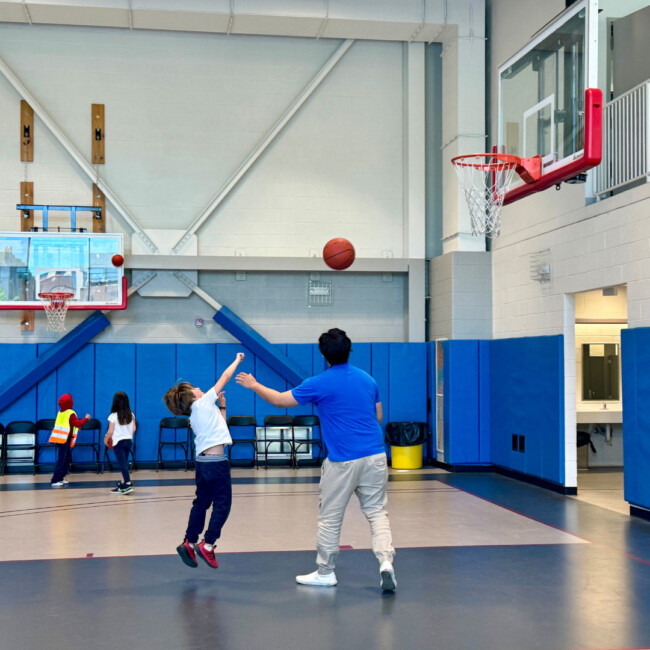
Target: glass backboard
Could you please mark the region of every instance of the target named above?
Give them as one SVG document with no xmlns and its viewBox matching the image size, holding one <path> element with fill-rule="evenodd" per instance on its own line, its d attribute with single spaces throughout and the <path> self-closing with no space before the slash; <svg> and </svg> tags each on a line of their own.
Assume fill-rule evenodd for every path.
<svg viewBox="0 0 650 650">
<path fill-rule="evenodd" d="M 117 267 L 112 264 L 113 254 L 123 255 L 123 236 L 119 234 L 65 233 L 44 232 L 0 233 L 0 309 L 42 309 L 38 294 L 44 292 L 70 292 L 74 294 L 69 309 L 91 309 L 114 308 L 123 304 L 123 266 Z"/>
<path fill-rule="evenodd" d="M 542 159 L 542 175 L 561 168 L 582 156 L 585 145 L 585 90 L 597 87 L 597 22 L 598 0 L 582 0 L 572 5 L 544 27 L 520 50 L 499 68 L 498 151 L 526 158 L 540 155 Z"/>
</svg>

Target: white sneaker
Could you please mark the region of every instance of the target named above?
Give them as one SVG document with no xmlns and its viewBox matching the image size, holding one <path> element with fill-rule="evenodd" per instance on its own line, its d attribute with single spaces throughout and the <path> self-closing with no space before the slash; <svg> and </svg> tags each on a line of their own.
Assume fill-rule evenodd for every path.
<svg viewBox="0 0 650 650">
<path fill-rule="evenodd" d="M 337 580 L 334 572 L 327 575 L 320 575 L 318 570 L 309 574 L 296 576 L 296 582 L 303 585 L 327 587 L 332 587 L 337 585 Z"/>
<path fill-rule="evenodd" d="M 384 561 L 380 567 L 380 577 L 381 575 L 380 585 L 383 591 L 395 591 L 397 584 L 394 569 L 392 563 L 388 561 Z"/>
<path fill-rule="evenodd" d="M 64 480 L 60 481 L 65 485 L 63 486 L 67 486 L 69 483 L 68 481 Z"/>
<path fill-rule="evenodd" d="M 51 488 L 64 488 L 66 485 L 66 483 L 62 481 L 59 482 L 51 483 Z"/>
</svg>

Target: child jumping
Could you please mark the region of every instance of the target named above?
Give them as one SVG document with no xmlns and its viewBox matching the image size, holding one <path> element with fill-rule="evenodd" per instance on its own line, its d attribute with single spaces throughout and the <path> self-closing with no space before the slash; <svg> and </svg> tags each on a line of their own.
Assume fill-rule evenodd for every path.
<svg viewBox="0 0 650 650">
<path fill-rule="evenodd" d="M 71 466 L 71 449 L 75 446 L 78 429 L 82 427 L 91 416 L 87 413 L 84 419 L 78 419 L 73 408 L 73 398 L 67 393 L 61 396 L 58 403 L 60 409 L 57 415 L 54 428 L 48 442 L 58 444 L 56 465 L 51 482 L 51 488 L 67 488 L 68 482 L 64 480 Z"/>
<path fill-rule="evenodd" d="M 135 415 L 131 410 L 128 396 L 123 392 L 116 392 L 114 396 L 110 414 L 108 418 L 109 426 L 103 443 L 108 446 L 110 441 L 124 480 L 111 490 L 112 493 L 124 495 L 133 492 L 133 488 L 130 478 L 128 457 L 131 452 L 136 425 Z"/>
<path fill-rule="evenodd" d="M 229 462 L 224 452 L 224 446 L 233 444 L 226 422 L 226 400 L 222 390 L 244 358 L 244 353 L 238 353 L 235 360 L 223 373 L 214 386 L 207 393 L 187 382 L 182 382 L 169 389 L 164 396 L 165 405 L 175 415 L 190 416 L 190 424 L 195 436 L 196 460 L 196 496 L 193 501 L 184 542 L 176 549 L 183 562 L 190 567 L 197 567 L 197 555 L 213 568 L 219 567 L 214 551 L 216 542 L 229 515 L 232 501 L 232 492 Z M 204 528 L 206 514 L 211 505 L 212 511 L 203 541 L 198 545 L 198 539 Z M 219 408 L 214 404 L 218 400 Z"/>
</svg>

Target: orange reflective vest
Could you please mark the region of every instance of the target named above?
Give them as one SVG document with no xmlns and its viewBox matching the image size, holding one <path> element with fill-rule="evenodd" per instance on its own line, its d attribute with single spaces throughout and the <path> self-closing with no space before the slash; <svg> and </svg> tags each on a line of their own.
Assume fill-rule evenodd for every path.
<svg viewBox="0 0 650 650">
<path fill-rule="evenodd" d="M 64 411 L 59 411 L 56 418 L 55 425 L 49 440 L 50 443 L 65 444 L 72 430 L 72 438 L 70 447 L 73 448 L 75 446 L 78 429 L 70 426 L 70 416 L 76 413 L 71 409 Z"/>
</svg>

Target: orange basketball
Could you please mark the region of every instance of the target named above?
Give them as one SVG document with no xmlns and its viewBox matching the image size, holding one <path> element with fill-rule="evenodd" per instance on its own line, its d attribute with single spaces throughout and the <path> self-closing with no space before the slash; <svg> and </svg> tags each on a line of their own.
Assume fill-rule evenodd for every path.
<svg viewBox="0 0 650 650">
<path fill-rule="evenodd" d="M 344 270 L 351 266 L 355 258 L 355 250 L 352 244 L 347 239 L 341 238 L 334 238 L 326 243 L 323 250 L 323 258 L 326 264 L 331 268 L 337 270 Z"/>
<path fill-rule="evenodd" d="M 117 267 L 123 266 L 124 260 L 123 256 L 119 254 L 115 254 L 112 258 L 112 264 Z"/>
</svg>

